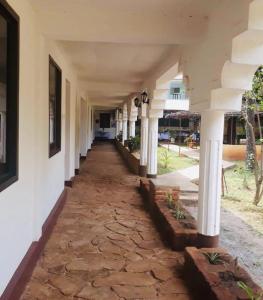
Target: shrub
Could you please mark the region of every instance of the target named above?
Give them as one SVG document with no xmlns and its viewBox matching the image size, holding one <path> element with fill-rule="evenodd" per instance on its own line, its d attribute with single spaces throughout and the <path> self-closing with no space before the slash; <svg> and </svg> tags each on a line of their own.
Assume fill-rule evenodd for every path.
<svg viewBox="0 0 263 300">
<path fill-rule="evenodd" d="M 139 149 L 140 149 L 140 137 L 138 136 L 134 136 L 136 137 L 132 137 L 127 141 L 127 145 L 129 149 L 129 150 L 131 153 Z"/>
<path fill-rule="evenodd" d="M 165 169 L 169 168 L 170 163 L 171 159 L 171 154 L 170 156 L 169 150 L 165 149 L 163 153 L 161 153 L 161 157 L 160 159 L 163 165 L 164 170 Z"/>
<path fill-rule="evenodd" d="M 171 192 L 168 192 L 166 198 L 167 205 L 169 209 L 174 209 L 175 205 L 175 202 L 173 196 Z"/>
</svg>

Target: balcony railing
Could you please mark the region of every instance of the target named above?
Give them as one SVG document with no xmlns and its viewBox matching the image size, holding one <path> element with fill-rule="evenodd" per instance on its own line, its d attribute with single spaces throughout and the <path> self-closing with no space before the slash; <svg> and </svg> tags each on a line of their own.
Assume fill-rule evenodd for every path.
<svg viewBox="0 0 263 300">
<path fill-rule="evenodd" d="M 169 99 L 180 100 L 187 100 L 186 95 L 183 93 L 173 93 L 175 94 L 170 94 L 169 97 Z"/>
</svg>

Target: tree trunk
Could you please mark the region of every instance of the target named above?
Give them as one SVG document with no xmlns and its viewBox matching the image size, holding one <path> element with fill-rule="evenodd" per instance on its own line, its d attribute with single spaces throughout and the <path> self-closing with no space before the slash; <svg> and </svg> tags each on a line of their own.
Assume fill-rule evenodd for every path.
<svg viewBox="0 0 263 300">
<path fill-rule="evenodd" d="M 247 170 L 253 171 L 255 170 L 256 160 L 256 155 L 255 138 L 254 134 L 255 122 L 255 112 L 253 107 L 254 101 L 251 99 L 246 99 L 246 123 L 245 127 L 246 131 L 246 149 L 247 147 L 246 156 L 246 166 Z"/>
</svg>

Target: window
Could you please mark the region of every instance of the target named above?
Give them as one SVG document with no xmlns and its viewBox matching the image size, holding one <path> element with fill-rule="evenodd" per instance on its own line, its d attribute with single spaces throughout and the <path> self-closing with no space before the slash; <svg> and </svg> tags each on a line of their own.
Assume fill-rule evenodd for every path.
<svg viewBox="0 0 263 300">
<path fill-rule="evenodd" d="M 101 113 L 100 116 L 100 128 L 110 128 L 110 122 L 111 118 L 110 113 Z"/>
<path fill-rule="evenodd" d="M 19 18 L 11 8 L 4 2 L 0 2 L 0 192 L 18 179 L 18 86 L 19 79 L 18 81 L 19 49 Z"/>
<path fill-rule="evenodd" d="M 53 156 L 61 150 L 61 81 L 62 77 L 61 70 L 52 58 L 50 56 L 49 61 L 49 157 Z"/>
</svg>

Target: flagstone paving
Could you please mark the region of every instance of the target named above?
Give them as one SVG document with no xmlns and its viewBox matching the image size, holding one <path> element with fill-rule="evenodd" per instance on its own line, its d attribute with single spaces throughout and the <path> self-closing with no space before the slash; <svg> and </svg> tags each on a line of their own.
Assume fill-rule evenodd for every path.
<svg viewBox="0 0 263 300">
<path fill-rule="evenodd" d="M 128 172 L 113 145 L 105 143 L 98 143 L 90 153 L 81 168 L 81 175 L 77 176 L 73 188 L 69 189 L 67 202 L 60 216 L 52 234 L 40 258 L 21 299 L 26 300 L 41 299 L 59 299 L 124 300 L 128 299 L 167 300 L 187 300 L 191 299 L 181 275 L 183 260 L 183 253 L 174 252 L 164 246 L 150 219 L 148 213 L 144 210 L 141 197 L 137 190 L 138 178 Z"/>
</svg>

